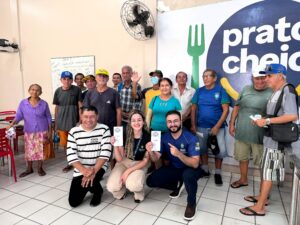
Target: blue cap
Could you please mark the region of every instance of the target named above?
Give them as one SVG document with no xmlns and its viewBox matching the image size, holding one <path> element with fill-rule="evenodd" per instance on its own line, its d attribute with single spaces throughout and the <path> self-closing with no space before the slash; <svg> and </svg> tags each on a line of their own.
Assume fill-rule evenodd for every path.
<svg viewBox="0 0 300 225">
<path fill-rule="evenodd" d="M 286 67 L 281 64 L 277 64 L 273 63 L 274 64 L 267 64 L 264 70 L 265 71 L 259 71 L 260 74 L 278 74 L 280 73 L 286 75 L 287 69 L 286 71 Z"/>
<path fill-rule="evenodd" d="M 73 79 L 73 74 L 71 72 L 67 71 L 63 71 L 61 74 L 61 78 L 68 78 Z"/>
</svg>

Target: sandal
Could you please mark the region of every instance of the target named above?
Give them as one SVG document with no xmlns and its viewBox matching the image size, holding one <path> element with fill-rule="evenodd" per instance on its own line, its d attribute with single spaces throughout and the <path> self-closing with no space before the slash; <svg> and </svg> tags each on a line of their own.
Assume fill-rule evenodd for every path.
<svg viewBox="0 0 300 225">
<path fill-rule="evenodd" d="M 62 173 L 67 173 L 71 170 L 72 170 L 73 167 L 70 165 L 66 166 L 65 169 L 64 167 L 62 171 L 64 172 Z"/>
<path fill-rule="evenodd" d="M 233 187 L 234 189 L 246 186 L 248 186 L 248 184 L 245 184 L 241 183 L 239 180 L 234 182 L 230 185 L 232 189 Z"/>
<path fill-rule="evenodd" d="M 46 172 L 42 169 L 38 170 L 39 177 L 40 176 L 45 176 L 46 174 Z"/>
<path fill-rule="evenodd" d="M 256 196 L 247 196 L 243 198 L 245 199 L 244 200 L 249 202 L 256 203 L 259 201 L 254 197 Z M 268 204 L 266 201 L 265 206 L 268 206 L 269 203 Z"/>
<path fill-rule="evenodd" d="M 33 170 L 26 170 L 26 171 L 20 174 L 19 177 L 21 178 L 33 173 Z"/>
<path fill-rule="evenodd" d="M 243 208 L 239 210 L 241 214 L 248 216 L 265 216 L 265 213 L 261 213 L 257 212 L 249 207 L 244 207 L 246 208 Z M 247 213 L 242 210 L 246 210 L 249 212 Z"/>
</svg>

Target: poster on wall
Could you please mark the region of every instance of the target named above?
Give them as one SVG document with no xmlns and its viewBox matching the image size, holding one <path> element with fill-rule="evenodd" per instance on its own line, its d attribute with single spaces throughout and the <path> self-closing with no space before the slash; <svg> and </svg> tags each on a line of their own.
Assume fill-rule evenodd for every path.
<svg viewBox="0 0 300 225">
<path fill-rule="evenodd" d="M 300 0 L 295 1 L 289 0 L 284 1 L 278 0 L 268 0 L 264 1 L 252 0 L 246 0 L 240 1 L 236 0 L 227 2 L 167 12 L 158 15 L 158 69 L 162 70 L 164 74 L 174 80 L 175 76 L 178 71 L 185 71 L 189 76 L 189 83 L 195 88 L 203 86 L 202 73 L 207 67 L 216 70 L 221 84 L 232 98 L 236 99 L 244 86 L 251 84 L 251 71 L 256 70 L 259 64 L 261 66 L 271 63 L 281 63 L 287 67 L 287 81 L 293 84 L 297 88 L 298 96 L 300 92 L 300 19 L 299 15 L 300 9 Z M 226 141 L 229 155 L 233 156 L 233 141 L 231 137 L 226 137 Z"/>
<path fill-rule="evenodd" d="M 75 74 L 79 73 L 83 73 L 84 75 L 93 74 L 94 74 L 95 70 L 95 56 L 77 56 L 73 57 L 63 57 L 51 58 L 50 61 L 51 71 L 52 85 L 53 95 L 57 88 L 61 86 L 60 77 L 61 72 L 64 71 L 70 71 L 75 77 Z"/>
</svg>

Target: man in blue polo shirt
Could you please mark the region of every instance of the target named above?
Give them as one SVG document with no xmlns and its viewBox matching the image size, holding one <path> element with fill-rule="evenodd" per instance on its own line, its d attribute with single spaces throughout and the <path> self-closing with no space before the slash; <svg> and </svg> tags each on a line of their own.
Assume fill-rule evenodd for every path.
<svg viewBox="0 0 300 225">
<path fill-rule="evenodd" d="M 146 182 L 149 187 L 156 187 L 168 189 L 173 191 L 170 195 L 171 198 L 178 198 L 182 192 L 184 185 L 188 195 L 187 200 L 188 203 L 184 215 L 184 219 L 191 220 L 195 217 L 196 207 L 196 196 L 198 184 L 197 183 L 198 179 L 202 177 L 203 171 L 200 165 L 200 144 L 198 141 L 197 137 L 188 131 L 182 129 L 182 121 L 180 112 L 173 110 L 167 113 L 166 117 L 166 121 L 169 132 L 164 134 L 161 139 L 161 147 L 160 152 L 152 151 L 153 144 L 149 142 L 146 147 L 152 161 L 157 161 L 163 153 L 167 155 L 170 161 L 170 165 L 165 165 L 156 170 L 147 178 Z"/>
</svg>

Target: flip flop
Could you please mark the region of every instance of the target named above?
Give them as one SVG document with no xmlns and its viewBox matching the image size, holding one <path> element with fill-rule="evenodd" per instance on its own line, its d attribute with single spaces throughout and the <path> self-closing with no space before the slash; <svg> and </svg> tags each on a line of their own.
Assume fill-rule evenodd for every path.
<svg viewBox="0 0 300 225">
<path fill-rule="evenodd" d="M 38 171 L 39 176 L 45 176 L 46 174 L 46 172 L 42 169 Z"/>
<path fill-rule="evenodd" d="M 247 196 L 243 198 L 245 199 L 244 200 L 249 202 L 256 203 L 259 201 L 254 197 L 256 196 Z M 268 203 L 265 203 L 265 206 L 268 206 Z"/>
<path fill-rule="evenodd" d="M 265 213 L 259 213 L 249 207 L 245 207 L 245 208 L 239 210 L 241 214 L 248 216 L 265 216 Z M 242 211 L 243 209 L 248 211 L 249 212 L 251 213 L 246 213 Z"/>
<path fill-rule="evenodd" d="M 231 185 L 230 185 L 232 189 L 233 187 L 234 189 L 246 186 L 248 186 L 248 184 L 243 184 L 238 181 L 233 182 Z"/>
<path fill-rule="evenodd" d="M 33 170 L 29 171 L 26 171 L 20 174 L 19 177 L 21 178 L 33 173 Z"/>
</svg>

